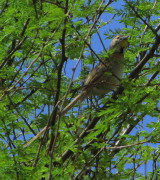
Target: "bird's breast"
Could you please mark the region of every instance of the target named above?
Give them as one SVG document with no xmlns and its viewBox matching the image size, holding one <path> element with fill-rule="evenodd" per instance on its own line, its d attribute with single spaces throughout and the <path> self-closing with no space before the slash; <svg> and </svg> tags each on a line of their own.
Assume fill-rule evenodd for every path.
<svg viewBox="0 0 160 180">
<path fill-rule="evenodd" d="M 118 53 L 116 54 L 112 54 L 114 55 L 109 58 L 108 58 L 106 62 L 104 62 L 99 65 L 94 69 L 92 71 L 87 78 L 87 79 L 85 82 L 85 84 L 86 88 L 90 95 L 98 95 L 105 94 L 116 89 L 119 85 L 123 74 L 123 70 L 124 66 L 123 59 L 124 59 L 123 54 Z"/>
</svg>

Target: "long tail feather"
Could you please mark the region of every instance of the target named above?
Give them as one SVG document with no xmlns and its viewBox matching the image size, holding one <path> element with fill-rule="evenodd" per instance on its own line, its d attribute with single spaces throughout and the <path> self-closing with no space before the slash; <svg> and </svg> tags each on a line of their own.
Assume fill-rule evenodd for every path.
<svg viewBox="0 0 160 180">
<path fill-rule="evenodd" d="M 59 115 L 63 115 L 67 112 L 73 107 L 74 107 L 74 106 L 79 100 L 82 101 L 87 97 L 87 96 L 86 92 L 83 92 L 81 93 L 74 98 L 73 101 L 70 102 L 59 114 Z"/>
<path fill-rule="evenodd" d="M 87 93 L 86 92 L 82 92 L 82 93 L 76 96 L 73 101 L 70 102 L 59 114 L 61 117 L 63 115 L 73 107 L 79 100 L 82 101 L 87 97 Z M 24 146 L 25 147 L 29 146 L 31 143 L 43 135 L 46 130 L 49 129 L 49 126 L 47 129 L 47 126 L 45 126 L 37 135 L 30 140 L 29 139 L 29 143 L 28 141 Z"/>
<path fill-rule="evenodd" d="M 47 129 L 47 126 L 45 126 L 38 134 L 31 139 L 25 144 L 24 143 L 24 147 L 26 147 L 30 145 L 31 143 L 37 139 L 42 136 Z"/>
</svg>

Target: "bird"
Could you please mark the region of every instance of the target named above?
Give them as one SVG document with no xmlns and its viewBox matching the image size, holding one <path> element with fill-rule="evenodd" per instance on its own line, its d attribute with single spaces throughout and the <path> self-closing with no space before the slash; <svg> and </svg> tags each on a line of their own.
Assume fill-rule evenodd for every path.
<svg viewBox="0 0 160 180">
<path fill-rule="evenodd" d="M 93 95 L 97 95 L 97 96 L 106 94 L 116 89 L 120 84 L 122 78 L 124 66 L 124 53 L 128 46 L 129 46 L 128 37 L 129 36 L 119 35 L 118 35 L 114 37 L 114 38 L 111 42 L 110 46 L 109 47 L 109 52 L 108 57 L 104 58 L 95 68 L 93 68 L 86 78 L 82 90 L 83 91 L 72 100 L 62 111 L 58 112 L 58 115 L 61 116 L 63 115 L 71 109 L 78 101 L 82 101 L 88 97 Z M 34 140 L 43 135 L 46 130 L 50 128 L 49 126 L 45 126 L 40 132 L 27 143 L 23 146 L 26 147 L 31 144 Z"/>
<path fill-rule="evenodd" d="M 128 36 L 121 35 L 117 35 L 111 42 L 109 49 L 110 53 L 111 52 L 108 56 L 108 57 L 103 60 L 94 68 L 92 70 L 88 75 L 85 80 L 84 85 L 82 89 L 82 92 L 74 98 L 74 100 L 69 103 L 60 113 L 59 111 L 59 115 L 63 115 L 71 109 L 78 101 L 82 101 L 88 97 L 93 95 L 96 96 L 103 95 L 108 93 L 116 89 L 120 84 L 123 73 L 124 65 L 124 53 L 127 48 L 129 45 L 128 40 Z"/>
</svg>

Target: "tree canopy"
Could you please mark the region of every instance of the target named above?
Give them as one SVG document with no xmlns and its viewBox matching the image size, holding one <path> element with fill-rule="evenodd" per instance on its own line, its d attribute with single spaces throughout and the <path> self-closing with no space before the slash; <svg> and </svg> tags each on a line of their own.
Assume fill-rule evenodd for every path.
<svg viewBox="0 0 160 180">
<path fill-rule="evenodd" d="M 159 100 L 160 94 L 160 65 L 159 61 L 160 57 L 160 1 L 156 0 L 73 0 L 1 0 L 0 5 L 0 99 L 0 145 L 0 179 L 15 179 L 19 180 L 38 179 L 137 179 L 157 179 L 160 174 L 159 158 L 160 126 L 160 104 Z M 129 47 L 125 53 L 125 70 L 121 85 L 113 92 L 101 97 L 90 97 L 84 101 L 77 103 L 75 107 L 62 116 L 57 115 L 75 96 L 81 92 L 84 80 L 89 71 L 107 56 L 107 50 L 110 40 L 117 34 L 127 35 L 129 39 Z M 35 136 L 45 127 L 47 127 L 39 137 Z M 28 143 L 33 137 L 37 137 L 32 143 Z"/>
</svg>

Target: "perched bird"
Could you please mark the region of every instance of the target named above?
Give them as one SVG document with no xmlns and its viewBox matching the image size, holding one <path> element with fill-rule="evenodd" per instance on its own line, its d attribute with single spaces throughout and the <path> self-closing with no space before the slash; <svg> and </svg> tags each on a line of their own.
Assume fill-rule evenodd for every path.
<svg viewBox="0 0 160 180">
<path fill-rule="evenodd" d="M 78 101 L 82 101 L 86 98 L 92 95 L 102 95 L 107 93 L 110 92 L 118 87 L 123 74 L 124 62 L 124 52 L 125 50 L 128 46 L 129 45 L 127 36 L 117 35 L 112 41 L 110 45 L 109 51 L 112 52 L 103 61 L 99 63 L 99 65 L 94 68 L 88 75 L 85 81 L 84 86 L 81 93 L 74 98 L 74 100 L 69 103 L 59 114 L 61 116 L 63 115 L 75 105 Z M 38 134 L 27 143 L 26 142 L 25 147 L 32 143 L 32 142 L 43 134 L 46 130 L 50 128 L 49 126 L 45 126 Z"/>
<path fill-rule="evenodd" d="M 128 46 L 128 38 L 127 36 L 117 35 L 112 41 L 109 49 L 111 52 L 106 59 L 105 59 L 89 73 L 85 81 L 84 86 L 81 93 L 74 98 L 74 100 L 69 103 L 60 113 L 60 115 L 63 115 L 74 106 L 77 102 L 78 101 L 82 101 L 86 98 L 92 95 L 100 95 L 105 94 L 115 89 L 119 86 L 121 78 L 122 78 L 124 66 L 124 51 Z"/>
</svg>

